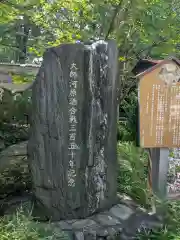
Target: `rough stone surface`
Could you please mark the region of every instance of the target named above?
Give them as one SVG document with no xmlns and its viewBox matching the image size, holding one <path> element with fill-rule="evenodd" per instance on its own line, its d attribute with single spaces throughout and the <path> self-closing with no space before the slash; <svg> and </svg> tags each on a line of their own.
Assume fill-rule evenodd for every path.
<svg viewBox="0 0 180 240">
<path fill-rule="evenodd" d="M 0 193 L 0 198 L 3 198 L 10 195 L 15 195 L 19 196 L 27 190 L 31 188 L 31 181 L 30 174 L 27 161 L 27 143 L 26 141 L 18 144 L 13 145 L 9 147 L 8 147 L 0 153 L 0 186 L 1 184 Z"/>
<path fill-rule="evenodd" d="M 15 144 L 7 148 L 0 153 L 0 170 L 1 172 L 5 170 L 8 166 L 8 168 L 13 165 L 23 164 L 26 163 L 27 165 L 27 141 L 16 144 Z"/>
<path fill-rule="evenodd" d="M 5 149 L 5 145 L 4 141 L 0 139 L 0 152 Z"/>
<path fill-rule="evenodd" d="M 96 212 L 110 207 L 115 203 L 117 186 L 116 177 L 117 167 L 116 152 L 117 120 L 117 48 L 113 41 L 107 42 L 101 41 L 88 46 L 81 44 L 66 44 L 50 49 L 45 53 L 43 62 L 35 81 L 32 91 L 32 121 L 30 139 L 28 146 L 28 151 L 29 159 L 33 181 L 36 208 L 42 209 L 42 213 L 52 220 L 59 220 L 77 218 L 84 218 L 91 215 Z"/>
<path fill-rule="evenodd" d="M 85 220 L 80 220 L 73 223 L 72 226 L 73 229 L 78 229 L 87 228 L 91 226 L 96 224 L 97 223 L 93 220 L 89 219 L 83 219 Z"/>
<path fill-rule="evenodd" d="M 57 224 L 61 229 L 68 230 L 68 231 L 73 229 L 72 224 L 71 224 L 66 221 L 62 221 Z"/>
<path fill-rule="evenodd" d="M 151 215 L 138 208 L 135 210 L 122 204 L 118 204 L 107 211 L 97 214 L 95 214 L 88 218 L 81 220 L 76 219 L 72 224 L 67 224 L 71 226 L 68 230 L 69 232 L 71 228 L 73 235 L 72 240 L 113 240 L 122 239 L 124 240 L 137 239 L 137 234 L 146 230 L 146 232 L 153 229 L 162 227 L 162 221 L 155 214 Z M 61 226 L 61 229 L 66 232 L 68 227 L 63 223 L 69 221 L 60 221 L 55 225 Z M 112 212 L 113 212 L 116 208 L 117 212 L 116 216 L 112 216 Z"/>
<path fill-rule="evenodd" d="M 102 213 L 97 215 L 96 217 L 98 222 L 103 225 L 108 226 L 113 226 L 117 224 L 120 224 L 120 221 L 114 217 L 113 217 L 108 213 L 110 212 L 105 212 L 107 213 Z"/>
<path fill-rule="evenodd" d="M 138 208 L 139 208 L 138 204 L 133 201 L 133 199 L 128 196 L 124 194 L 122 195 L 118 193 L 117 196 L 118 199 L 121 203 L 122 204 L 125 206 L 129 207 L 129 208 L 134 210 L 134 211 Z"/>
<path fill-rule="evenodd" d="M 83 232 L 75 232 L 75 238 L 78 240 L 84 240 L 84 236 Z"/>
<path fill-rule="evenodd" d="M 118 218 L 121 217 L 123 221 L 124 220 L 128 219 L 133 212 L 133 210 L 126 206 L 121 204 L 117 205 L 119 206 L 113 206 L 115 207 L 111 208 L 110 213 L 114 216 Z"/>
</svg>

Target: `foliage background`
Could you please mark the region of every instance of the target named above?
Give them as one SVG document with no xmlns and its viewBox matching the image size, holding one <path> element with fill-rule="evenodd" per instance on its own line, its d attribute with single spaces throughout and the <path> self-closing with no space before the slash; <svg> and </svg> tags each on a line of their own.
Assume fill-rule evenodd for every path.
<svg viewBox="0 0 180 240">
<path fill-rule="evenodd" d="M 69 0 L 65 1 L 59 0 L 4 0 L 0 2 L 0 62 L 27 63 L 39 63 L 40 58 L 47 47 L 56 46 L 65 42 L 86 42 L 90 40 L 109 39 L 115 39 L 118 45 L 119 61 L 119 107 L 120 117 L 124 117 L 126 121 L 118 123 L 119 132 L 117 138 L 122 142 L 118 144 L 119 164 L 118 184 L 120 193 L 125 193 L 131 196 L 142 206 L 149 207 L 150 203 L 149 198 L 149 193 L 147 187 L 147 155 L 140 149 L 135 147 L 137 116 L 136 112 L 137 104 L 137 81 L 132 74 L 131 70 L 141 58 L 151 58 L 162 59 L 171 55 L 179 57 L 180 41 L 180 2 L 176 0 L 92 0 Z M 0 151 L 10 145 L 27 139 L 31 107 L 31 91 L 27 91 L 22 94 L 14 95 L 6 90 L 0 103 Z M 31 219 L 24 219 L 23 215 L 11 216 L 11 219 L 4 218 L 0 225 L 1 239 L 42 239 L 42 235 L 33 230 L 31 226 Z M 160 232 L 145 236 L 141 236 L 141 239 L 176 239 L 180 239 L 180 231 L 179 218 L 180 214 L 179 205 L 172 203 L 164 206 L 167 210 L 167 220 L 164 229 Z M 33 81 L 20 76 L 13 76 L 14 82 L 18 82 Z"/>
<path fill-rule="evenodd" d="M 132 69 L 140 58 L 156 58 L 161 59 L 168 56 L 173 55 L 178 57 L 180 44 L 180 32 L 179 28 L 180 22 L 180 2 L 177 0 L 108 0 L 72 0 L 63 1 L 59 0 L 4 0 L 0 2 L 0 62 L 29 63 L 38 63 L 46 48 L 58 45 L 65 42 L 86 42 L 90 40 L 109 39 L 115 39 L 117 43 L 119 52 L 119 92 L 120 116 L 123 114 L 127 119 L 126 125 L 122 124 L 119 125 L 119 134 L 118 138 L 121 140 L 134 140 L 136 133 L 135 127 L 136 123 L 135 111 L 136 107 L 136 91 L 137 81 L 132 75 Z M 14 124 L 15 120 L 22 124 L 27 123 L 27 119 L 29 111 L 29 103 L 27 100 L 27 93 L 14 99 L 8 95 L 8 100 L 1 101 L 0 124 L 5 121 Z M 13 81 L 18 82 L 28 81 L 25 77 L 13 76 Z M 9 134 L 5 132 L 4 136 Z M 1 139 L 3 134 L 1 132 Z"/>
</svg>

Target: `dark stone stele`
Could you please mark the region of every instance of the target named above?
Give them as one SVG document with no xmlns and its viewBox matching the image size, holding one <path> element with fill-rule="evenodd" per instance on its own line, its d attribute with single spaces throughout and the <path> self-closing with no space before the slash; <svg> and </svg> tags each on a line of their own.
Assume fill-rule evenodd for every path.
<svg viewBox="0 0 180 240">
<path fill-rule="evenodd" d="M 115 203 L 116 199 L 117 158 L 116 153 L 117 118 L 117 48 L 114 41 L 99 41 L 90 45 L 76 44 L 66 44 L 51 48 L 45 52 L 42 65 L 35 80 L 32 91 L 32 119 L 29 143 L 28 144 L 28 155 L 33 184 L 33 192 L 35 200 L 34 208 L 38 214 L 53 221 L 58 221 L 62 219 L 84 218 L 91 215 L 96 212 L 110 207 Z M 77 77 L 76 94 L 74 98 L 77 102 L 75 117 L 73 124 L 76 130 L 75 143 L 78 148 L 73 151 L 71 149 L 70 132 L 72 127 L 72 123 L 69 115 L 72 102 L 70 103 L 72 99 L 70 95 L 72 84 L 70 74 L 72 78 L 71 67 L 76 66 Z M 74 171 L 71 177 L 73 179 L 69 185 L 68 174 L 71 165 Z"/>
</svg>

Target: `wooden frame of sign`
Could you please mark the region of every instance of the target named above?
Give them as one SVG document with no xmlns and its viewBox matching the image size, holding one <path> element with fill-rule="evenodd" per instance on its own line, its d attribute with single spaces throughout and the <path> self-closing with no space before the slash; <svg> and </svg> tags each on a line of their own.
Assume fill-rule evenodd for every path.
<svg viewBox="0 0 180 240">
<path fill-rule="evenodd" d="M 180 146 L 180 61 L 174 58 L 171 58 L 160 62 L 151 68 L 136 76 L 139 78 L 138 98 L 139 112 L 139 139 L 141 147 L 149 149 L 149 161 L 151 161 L 150 183 L 153 191 L 159 198 L 164 199 L 167 197 L 167 177 L 169 165 L 169 148 L 175 148 Z"/>
</svg>

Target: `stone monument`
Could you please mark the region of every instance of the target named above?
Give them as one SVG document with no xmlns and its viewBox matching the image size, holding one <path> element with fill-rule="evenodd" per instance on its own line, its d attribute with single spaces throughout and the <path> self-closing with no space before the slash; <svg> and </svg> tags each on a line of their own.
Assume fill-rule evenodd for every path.
<svg viewBox="0 0 180 240">
<path fill-rule="evenodd" d="M 90 45 L 78 44 L 66 44 L 51 48 L 46 51 L 43 58 L 43 62 L 40 68 L 32 88 L 32 109 L 30 139 L 28 145 L 28 155 L 33 183 L 33 192 L 35 199 L 35 209 L 41 209 L 45 216 L 53 221 L 58 221 L 62 219 L 84 218 L 89 216 L 96 212 L 110 207 L 116 202 L 117 162 L 116 152 L 117 122 L 117 50 L 114 41 L 99 41 Z"/>
</svg>

